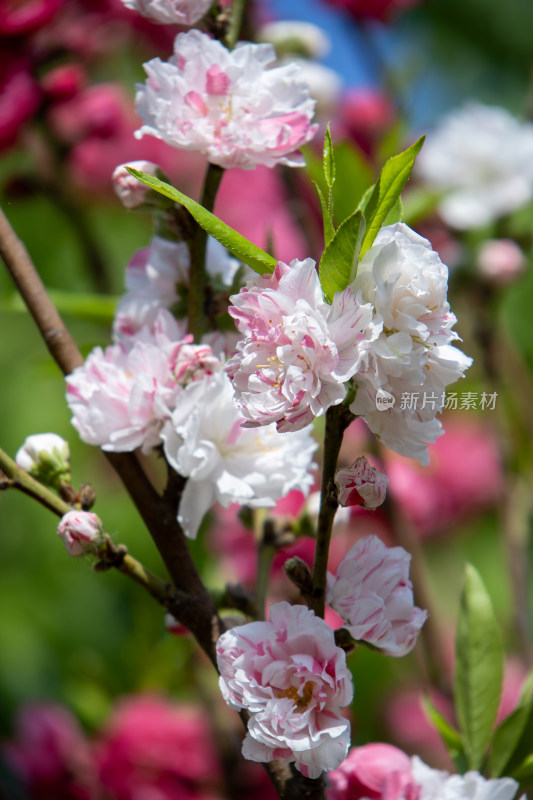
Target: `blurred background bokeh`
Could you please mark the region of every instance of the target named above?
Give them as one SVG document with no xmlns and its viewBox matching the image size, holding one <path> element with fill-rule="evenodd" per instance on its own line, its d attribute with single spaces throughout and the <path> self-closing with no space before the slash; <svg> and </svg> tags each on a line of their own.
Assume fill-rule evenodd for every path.
<svg viewBox="0 0 533 800">
<path fill-rule="evenodd" d="M 222 732 L 234 725 L 236 740 L 240 730 L 218 699 L 216 677 L 185 632 L 168 633 L 161 609 L 119 573 L 95 574 L 86 559 L 70 560 L 56 534 L 56 518 L 23 495 L 10 490 L 0 495 L 0 740 L 9 741 L 0 775 L 0 795 L 8 799 L 109 797 L 121 800 L 244 797 L 270 791 L 249 765 L 230 783 L 232 752 Z M 342 454 L 348 464 L 364 451 L 384 460 L 391 484 L 390 502 L 384 512 L 357 512 L 339 522 L 332 560 L 359 536 L 375 532 L 388 541 L 419 548 L 447 662 L 440 665 L 445 672 L 453 669 L 453 630 L 465 562 L 473 562 L 483 576 L 502 625 L 509 658 L 502 714 L 511 708 L 531 660 L 530 526 L 532 461 L 533 301 L 533 206 L 531 199 L 479 226 L 460 230 L 449 225 L 439 212 L 436 192 L 415 175 L 405 192 L 405 220 L 429 240 L 450 268 L 450 299 L 465 352 L 476 362 L 458 388 L 459 405 L 445 414 L 446 434 L 433 446 L 430 467 L 376 449 L 363 425 L 353 424 Z M 153 138 L 135 139 L 134 82 L 143 80 L 142 63 L 154 56 L 168 57 L 176 29 L 148 23 L 117 0 L 5 0 L 0 3 L 0 188 L 2 208 L 29 252 L 82 352 L 109 344 L 114 305 L 124 288 L 124 269 L 136 250 L 147 246 L 153 230 L 150 214 L 124 210 L 113 190 L 111 174 L 117 164 L 141 158 L 157 162 L 181 190 L 197 197 L 205 164 L 201 157 L 178 151 Z M 249 34 L 261 38 L 268 22 L 285 19 L 313 22 L 327 34 L 318 49 L 279 45 L 280 58 L 305 57 L 322 127 L 302 173 L 236 170 L 224 177 L 216 210 L 225 220 L 261 246 L 288 260 L 321 255 L 320 215 L 309 180 L 316 175 L 324 125 L 330 119 L 338 151 L 337 208 L 351 212 L 387 157 L 434 128 L 445 114 L 471 100 L 504 108 L 520 119 L 533 118 L 533 5 L 527 0 L 256 0 L 250 3 Z M 0 268 L 0 447 L 13 456 L 27 435 L 52 430 L 70 441 L 74 485 L 90 482 L 97 493 L 96 509 L 109 533 L 154 572 L 165 574 L 158 555 L 120 482 L 98 450 L 83 444 L 72 429 L 60 372 L 47 353 L 6 272 Z M 414 654 L 399 662 L 363 649 L 352 659 L 356 691 L 352 708 L 354 743 L 388 740 L 438 766 L 449 762 L 419 707 L 421 658 Z M 191 548 L 209 587 L 222 588 L 227 580 L 254 587 L 256 561 L 253 535 L 234 510 L 212 515 Z M 295 597 L 279 565 L 292 554 L 311 560 L 313 541 L 303 536 L 276 556 L 272 577 L 273 597 Z M 204 767 L 162 755 L 165 741 L 186 754 L 198 740 Z M 497 395 L 494 408 L 482 407 L 481 394 Z M 105 794 L 93 786 L 95 757 Z M 449 714 L 449 698 L 435 694 L 435 702 Z M 461 400 L 469 391 L 475 400 L 461 410 Z M 47 755 L 41 764 L 29 757 L 38 750 Z M 157 755 L 136 770 L 148 750 Z M 140 794 L 145 782 L 160 793 Z M 203 712 L 216 707 L 214 720 Z"/>
</svg>

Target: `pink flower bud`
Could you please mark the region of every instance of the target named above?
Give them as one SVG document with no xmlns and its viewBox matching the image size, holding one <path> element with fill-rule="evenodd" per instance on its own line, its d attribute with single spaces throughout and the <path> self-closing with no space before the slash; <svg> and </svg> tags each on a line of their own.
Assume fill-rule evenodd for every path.
<svg viewBox="0 0 533 800">
<path fill-rule="evenodd" d="M 374 509 L 381 505 L 385 499 L 388 482 L 387 476 L 383 473 L 378 472 L 375 468 L 371 467 L 365 457 L 359 457 L 351 467 L 338 470 L 335 476 L 335 481 L 339 488 L 339 504 L 344 507 L 360 505 L 367 509 Z"/>
<path fill-rule="evenodd" d="M 156 164 L 150 161 L 139 160 L 126 164 L 122 164 L 116 167 L 112 175 L 113 187 L 115 191 L 125 208 L 130 210 L 140 207 L 145 201 L 146 195 L 149 190 L 147 186 L 139 181 L 128 172 L 126 168 L 128 166 L 138 170 L 155 176 L 158 168 Z"/>
<path fill-rule="evenodd" d="M 511 282 L 524 272 L 526 265 L 526 260 L 523 252 L 513 239 L 492 239 L 483 243 L 477 254 L 477 268 L 482 277 L 492 283 L 502 285 Z"/>
<path fill-rule="evenodd" d="M 103 532 L 102 522 L 95 513 L 73 510 L 65 514 L 62 518 L 58 526 L 58 534 L 63 541 L 69 555 L 75 557 L 83 555 L 94 550 L 96 545 L 101 539 Z"/>
</svg>

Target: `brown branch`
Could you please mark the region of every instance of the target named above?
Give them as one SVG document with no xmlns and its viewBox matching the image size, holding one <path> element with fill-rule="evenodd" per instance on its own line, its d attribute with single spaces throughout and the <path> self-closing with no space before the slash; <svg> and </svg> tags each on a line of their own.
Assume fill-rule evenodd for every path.
<svg viewBox="0 0 533 800">
<path fill-rule="evenodd" d="M 223 628 L 215 607 L 197 571 L 189 551 L 184 533 L 176 519 L 176 501 L 160 497 L 147 477 L 133 453 L 104 453 L 108 460 L 119 475 L 146 525 L 177 589 L 192 596 L 191 602 L 183 604 L 183 613 L 179 620 L 190 629 L 212 661 L 216 665 L 215 644 Z M 0 253 L 22 297 L 34 319 L 51 355 L 66 376 L 83 363 L 83 358 L 47 293 L 46 289 L 24 245 L 16 235 L 4 214 L 0 209 Z"/>
</svg>

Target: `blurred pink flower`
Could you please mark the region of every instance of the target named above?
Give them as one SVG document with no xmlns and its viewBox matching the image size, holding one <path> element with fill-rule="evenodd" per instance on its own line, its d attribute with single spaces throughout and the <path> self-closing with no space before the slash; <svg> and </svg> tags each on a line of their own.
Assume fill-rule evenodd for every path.
<svg viewBox="0 0 533 800">
<path fill-rule="evenodd" d="M 258 165 L 254 171 L 246 171 L 238 169 L 229 170 L 225 172 L 217 197 L 215 212 L 220 218 L 263 249 L 271 248 L 276 257 L 287 262 L 296 257 L 304 258 L 308 253 L 308 248 L 301 232 L 289 209 L 288 199 L 280 175 L 274 170 Z"/>
<path fill-rule="evenodd" d="M 49 22 L 66 0 L 15 0 L 3 0 L 0 6 L 0 34 L 7 36 L 13 36 L 26 35 L 42 27 Z"/>
<path fill-rule="evenodd" d="M 325 0 L 328 4 L 345 10 L 357 19 L 373 19 L 383 21 L 388 21 L 394 16 L 412 6 L 418 4 L 422 0 Z"/>
<path fill-rule="evenodd" d="M 47 121 L 55 136 L 70 147 L 67 163 L 71 179 L 82 188 L 95 192 L 112 191 L 112 173 L 118 164 L 140 160 L 156 162 L 174 182 L 179 174 L 180 185 L 186 191 L 191 191 L 191 185 L 196 185 L 204 164 L 203 158 L 194 153 L 181 153 L 170 148 L 163 142 L 151 137 L 140 143 L 133 135 L 138 123 L 132 101 L 120 85 L 112 83 L 92 85 L 70 99 L 52 104 L 47 115 Z"/>
<path fill-rule="evenodd" d="M 477 253 L 476 262 L 478 273 L 489 282 L 499 285 L 505 285 L 512 282 L 525 271 L 527 264 L 524 252 L 513 239 L 491 239 L 483 242 Z"/>
<path fill-rule="evenodd" d="M 87 76 L 83 68 L 74 62 L 51 68 L 42 78 L 40 82 L 40 86 L 43 91 L 47 101 L 52 102 L 70 100 L 84 88 L 87 80 Z"/>
<path fill-rule="evenodd" d="M 216 788 L 221 778 L 221 768 L 213 744 L 208 722 L 197 708 L 173 705 L 157 695 L 138 695 L 123 698 L 116 706 L 104 733 L 96 744 L 96 755 L 100 784 L 106 795 L 116 800 L 199 800 L 214 800 L 218 795 Z"/>
<path fill-rule="evenodd" d="M 503 479 L 501 459 L 493 436 L 487 428 L 482 428 L 477 421 L 463 419 L 455 420 L 449 415 L 445 424 L 446 434 L 429 447 L 430 465 L 422 469 L 411 460 L 404 457 L 390 455 L 387 461 L 386 470 L 389 480 L 389 491 L 401 504 L 405 514 L 420 535 L 425 536 L 448 530 L 466 516 L 496 503 L 503 489 Z"/>
<path fill-rule="evenodd" d="M 339 117 L 335 125 L 336 135 L 348 135 L 361 149 L 365 154 L 372 156 L 381 139 L 394 123 L 396 114 L 390 99 L 387 95 L 374 88 L 354 88 L 346 90 L 339 105 L 340 110 Z"/>
<path fill-rule="evenodd" d="M 11 146 L 16 140 L 23 125 L 28 122 L 39 107 L 41 92 L 30 72 L 29 67 L 24 61 L 11 60 L 0 56 L 0 152 Z"/>
<path fill-rule="evenodd" d="M 351 674 L 347 667 L 344 652 L 335 645 L 332 629 L 305 606 L 281 602 L 271 606 L 268 621 L 250 623 L 228 630 L 217 642 L 217 655 L 220 672 L 220 687 L 225 700 L 232 708 L 249 710 L 250 716 L 247 733 L 243 746 L 243 757 L 255 761 L 268 762 L 280 758 L 295 762 L 295 767 L 307 777 L 316 778 L 325 770 L 335 769 L 344 759 L 349 746 L 350 730 L 349 722 L 342 716 L 341 709 L 351 702 L 353 691 Z"/>
<path fill-rule="evenodd" d="M 6 762 L 26 788 L 31 798 L 46 800 L 96 800 L 95 768 L 88 744 L 76 720 L 66 708 L 50 704 L 33 704 L 22 707 L 17 716 L 14 738 L 2 745 L 2 753 Z"/>
<path fill-rule="evenodd" d="M 328 775 L 327 800 L 388 800 L 418 800 L 420 792 L 411 774 L 411 759 L 403 752 L 394 746 L 383 743 L 374 743 L 363 746 L 352 748 L 344 762 L 335 770 Z"/>
<path fill-rule="evenodd" d="M 337 568 L 335 575 L 328 573 L 328 584 L 326 601 L 345 621 L 345 626 L 354 639 L 367 642 L 390 656 L 399 657 L 407 654 L 414 648 L 419 633 L 427 617 L 427 612 L 414 606 L 412 585 L 408 577 L 411 556 L 401 547 L 387 548 L 376 535 L 363 538 L 347 553 Z"/>
</svg>

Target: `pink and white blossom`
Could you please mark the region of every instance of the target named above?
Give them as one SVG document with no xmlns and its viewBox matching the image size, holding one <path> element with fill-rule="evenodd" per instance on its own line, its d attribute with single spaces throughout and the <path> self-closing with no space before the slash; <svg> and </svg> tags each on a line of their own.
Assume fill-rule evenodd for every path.
<svg viewBox="0 0 533 800">
<path fill-rule="evenodd" d="M 278 261 L 273 275 L 259 278 L 230 298 L 233 306 L 228 310 L 244 338 L 238 343 L 236 352 L 227 364 L 227 371 L 234 385 L 237 401 L 243 415 L 251 424 L 262 425 L 276 422 L 280 432 L 294 430 L 305 426 L 331 406 L 341 403 L 346 393 L 344 383 L 365 364 L 371 343 L 379 334 L 380 326 L 373 323 L 373 309 L 371 303 L 365 303 L 349 289 L 335 294 L 332 305 L 325 302 L 313 259 L 293 260 L 290 266 Z"/>
<path fill-rule="evenodd" d="M 102 349 L 97 347 L 90 353 L 84 364 L 67 377 L 67 401 L 73 414 L 72 423 L 84 441 L 114 452 L 131 451 L 141 446 L 145 453 L 161 443 L 161 428 L 170 418 L 178 397 L 186 381 L 195 380 L 221 367 L 208 346 L 192 344 L 192 336 L 183 337 L 183 329 L 167 311 L 161 310 L 152 328 L 143 327 L 127 345 L 121 343 Z"/>
<path fill-rule="evenodd" d="M 298 149 L 315 135 L 316 126 L 311 124 L 314 103 L 297 67 L 293 65 L 271 67 L 277 56 L 272 45 L 239 43 L 231 52 L 219 42 L 196 30 L 177 35 L 174 46 L 174 54 L 167 63 L 155 58 L 144 65 L 148 78 L 145 84 L 139 84 L 136 100 L 138 112 L 144 123 L 135 136 L 152 135 L 180 149 L 201 151 L 210 162 L 225 168 L 237 167 L 252 168 L 259 164 L 271 167 L 279 163 L 291 166 L 302 166 L 304 162 Z"/>
<path fill-rule="evenodd" d="M 271 606 L 268 621 L 250 623 L 228 630 L 217 642 L 217 656 L 220 675 L 220 687 L 225 700 L 232 708 L 248 710 L 250 716 L 247 733 L 243 746 L 243 757 L 255 761 L 268 762 L 279 758 L 294 762 L 297 769 L 307 777 L 316 778 L 325 770 L 336 769 L 346 756 L 350 740 L 350 724 L 340 711 L 351 702 L 353 691 L 351 674 L 347 667 L 345 654 L 335 643 L 333 630 L 305 606 L 280 602 Z"/>
<path fill-rule="evenodd" d="M 59 522 L 57 531 L 65 546 L 69 555 L 75 557 L 81 556 L 94 550 L 95 546 L 101 541 L 103 532 L 102 522 L 96 514 L 84 511 L 73 510 L 66 513 Z"/>
<path fill-rule="evenodd" d="M 156 23 L 165 24 L 193 25 L 206 14 L 212 4 L 212 0 L 121 0 L 126 7 L 136 11 L 145 17 Z"/>
<path fill-rule="evenodd" d="M 487 779 L 474 770 L 461 775 L 452 774 L 429 767 L 417 756 L 410 757 L 398 749 L 388 744 L 376 743 L 352 749 L 343 764 L 328 776 L 327 800 L 514 800 L 519 784 L 510 778 Z"/>
<path fill-rule="evenodd" d="M 159 167 L 153 162 L 140 160 L 118 165 L 112 173 L 112 177 L 113 189 L 126 209 L 131 210 L 142 206 L 150 189 L 127 171 L 128 166 L 150 175 L 155 175 Z"/>
<path fill-rule="evenodd" d="M 384 502 L 388 483 L 388 477 L 370 465 L 365 457 L 359 457 L 351 467 L 337 470 L 334 480 L 339 489 L 338 497 L 340 505 L 344 507 L 360 505 L 364 508 L 373 509 L 378 507 Z"/>
<path fill-rule="evenodd" d="M 391 656 L 399 657 L 407 654 L 414 648 L 419 633 L 427 617 L 427 612 L 414 606 L 413 588 L 408 576 L 411 557 L 402 547 L 387 548 L 377 536 L 367 536 L 357 542 L 340 562 L 335 575 L 328 573 L 327 602 L 345 621 L 345 626 L 355 640 L 363 640 Z"/>
<path fill-rule="evenodd" d="M 222 371 L 206 379 L 187 385 L 177 400 L 173 413 L 161 433 L 166 458 L 178 473 L 188 478 L 180 503 L 178 519 L 189 537 L 195 538 L 204 515 L 215 501 L 226 508 L 232 503 L 257 507 L 273 507 L 278 499 L 293 489 L 298 489 L 307 494 L 313 482 L 312 469 L 312 456 L 317 446 L 308 429 L 281 436 L 273 425 L 259 430 L 243 427 L 243 419 L 235 403 L 231 383 Z"/>
<path fill-rule="evenodd" d="M 374 322 L 381 321 L 382 330 L 371 346 L 369 358 L 355 378 L 358 389 L 350 410 L 365 420 L 371 429 L 386 445 L 400 454 L 419 459 L 425 465 L 429 460 L 427 446 L 443 432 L 437 416 L 444 406 L 446 386 L 461 378 L 472 361 L 451 344 L 459 337 L 452 329 L 456 321 L 447 301 L 447 269 L 428 241 L 402 223 L 381 228 L 374 243 L 361 260 L 353 289 L 375 308 Z M 385 408 L 377 402 L 380 393 L 392 396 L 393 402 Z"/>
<path fill-rule="evenodd" d="M 125 343 L 144 326 L 152 327 L 162 308 L 170 308 L 179 301 L 181 292 L 189 285 L 190 257 L 189 250 L 185 242 L 177 242 L 154 235 L 149 247 L 136 252 L 126 268 L 125 280 L 127 291 L 118 303 L 113 324 L 113 333 L 115 340 Z M 212 278 L 230 287 L 241 263 L 231 256 L 221 244 L 212 237 L 207 237 L 206 272 Z"/>
</svg>

